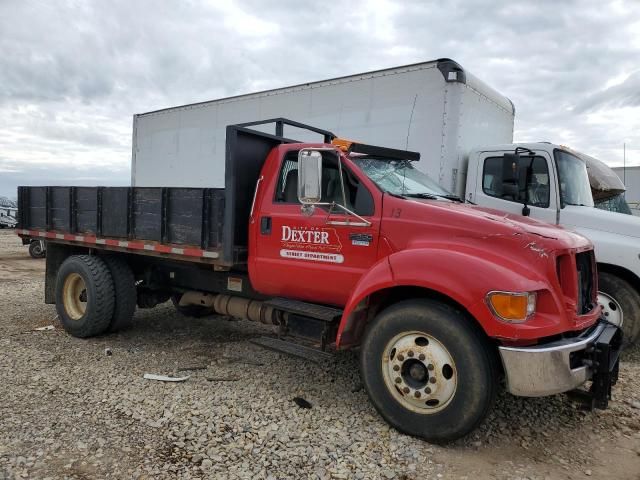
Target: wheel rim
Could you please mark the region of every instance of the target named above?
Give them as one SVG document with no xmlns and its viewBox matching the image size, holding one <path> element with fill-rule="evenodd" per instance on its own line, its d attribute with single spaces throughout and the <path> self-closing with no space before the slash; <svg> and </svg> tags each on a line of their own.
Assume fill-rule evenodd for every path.
<svg viewBox="0 0 640 480">
<path fill-rule="evenodd" d="M 603 313 L 607 321 L 620 327 L 623 325 L 623 311 L 619 303 L 611 296 L 604 292 L 599 291 L 597 300 L 599 302 L 597 303 L 603 307 Z"/>
<path fill-rule="evenodd" d="M 33 251 L 35 255 L 40 255 L 42 250 L 39 244 L 38 244 L 33 247 Z"/>
<path fill-rule="evenodd" d="M 457 372 L 453 358 L 441 342 L 424 332 L 415 331 L 399 334 L 389 341 L 383 353 L 382 365 L 383 375 L 386 387 L 398 402 L 405 408 L 421 414 L 430 414 L 438 412 L 447 406 L 454 396 L 457 386 Z"/>
<path fill-rule="evenodd" d="M 66 277 L 63 288 L 63 301 L 66 313 L 73 320 L 80 320 L 85 314 L 87 302 L 87 293 L 85 283 L 82 277 L 76 273 L 71 273 Z"/>
</svg>

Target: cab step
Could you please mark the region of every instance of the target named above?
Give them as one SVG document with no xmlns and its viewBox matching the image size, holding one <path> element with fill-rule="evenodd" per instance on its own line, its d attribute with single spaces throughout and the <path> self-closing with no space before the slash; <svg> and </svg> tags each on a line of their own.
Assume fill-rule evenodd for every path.
<svg viewBox="0 0 640 480">
<path fill-rule="evenodd" d="M 333 358 L 333 354 L 313 347 L 294 342 L 283 340 L 277 338 L 264 336 L 262 337 L 255 338 L 248 340 L 252 343 L 265 348 L 289 355 L 309 360 L 315 363 L 321 363 L 329 359 Z"/>
<path fill-rule="evenodd" d="M 277 297 L 264 302 L 265 304 L 279 310 L 303 316 L 312 318 L 326 322 L 332 322 L 337 318 L 342 316 L 343 310 L 333 307 L 326 306 L 304 302 L 280 297 Z"/>
</svg>

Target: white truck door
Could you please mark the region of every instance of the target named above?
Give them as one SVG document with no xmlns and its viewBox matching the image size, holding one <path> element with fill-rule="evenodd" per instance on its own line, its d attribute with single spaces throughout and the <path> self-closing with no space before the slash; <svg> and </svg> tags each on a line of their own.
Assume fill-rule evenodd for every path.
<svg viewBox="0 0 640 480">
<path fill-rule="evenodd" d="M 525 197 L 524 190 L 520 189 L 505 179 L 506 162 L 512 163 L 504 157 L 504 153 L 513 153 L 513 151 L 492 151 L 490 152 L 479 152 L 475 157 L 477 172 L 475 176 L 475 186 L 468 185 L 473 189 L 473 196 L 466 195 L 468 199 L 480 206 L 522 215 Z M 528 205 L 531 217 L 549 223 L 557 223 L 558 205 L 556 183 L 556 173 L 549 155 L 543 151 L 536 151 L 531 164 L 532 172 L 527 183 L 528 199 Z"/>
</svg>

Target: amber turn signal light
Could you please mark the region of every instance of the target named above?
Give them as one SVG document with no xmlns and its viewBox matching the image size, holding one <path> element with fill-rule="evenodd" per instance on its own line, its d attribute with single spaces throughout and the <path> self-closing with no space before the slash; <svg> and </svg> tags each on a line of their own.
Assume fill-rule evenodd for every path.
<svg viewBox="0 0 640 480">
<path fill-rule="evenodd" d="M 536 312 L 536 292 L 515 292 L 493 291 L 487 294 L 487 302 L 493 313 L 503 321 L 512 322 L 523 322 Z"/>
</svg>

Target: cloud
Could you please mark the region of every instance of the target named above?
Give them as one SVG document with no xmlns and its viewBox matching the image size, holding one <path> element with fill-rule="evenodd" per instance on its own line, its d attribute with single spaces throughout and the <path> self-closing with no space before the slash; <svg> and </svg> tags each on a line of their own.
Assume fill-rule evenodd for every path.
<svg viewBox="0 0 640 480">
<path fill-rule="evenodd" d="M 94 176 L 120 183 L 128 183 L 132 115 L 161 108 L 444 57 L 450 57 L 516 103 L 516 140 L 547 140 L 566 144 L 614 164 L 621 163 L 621 143 L 629 144 L 627 163 L 640 163 L 634 144 L 640 147 L 639 78 L 637 59 L 640 55 L 640 4 L 634 2 L 582 0 L 566 1 L 506 2 L 482 0 L 423 1 L 349 0 L 329 8 L 325 1 L 264 0 L 230 1 L 113 0 L 109 2 L 6 0 L 0 2 L 0 152 L 21 173 L 0 171 L 0 196 L 15 188 L 14 182 L 43 178 L 41 169 L 46 165 L 48 183 L 61 183 Z"/>
<path fill-rule="evenodd" d="M 620 83 L 593 94 L 577 105 L 575 111 L 581 113 L 609 108 L 640 107 L 640 70 L 629 75 L 625 80 Z"/>
</svg>

